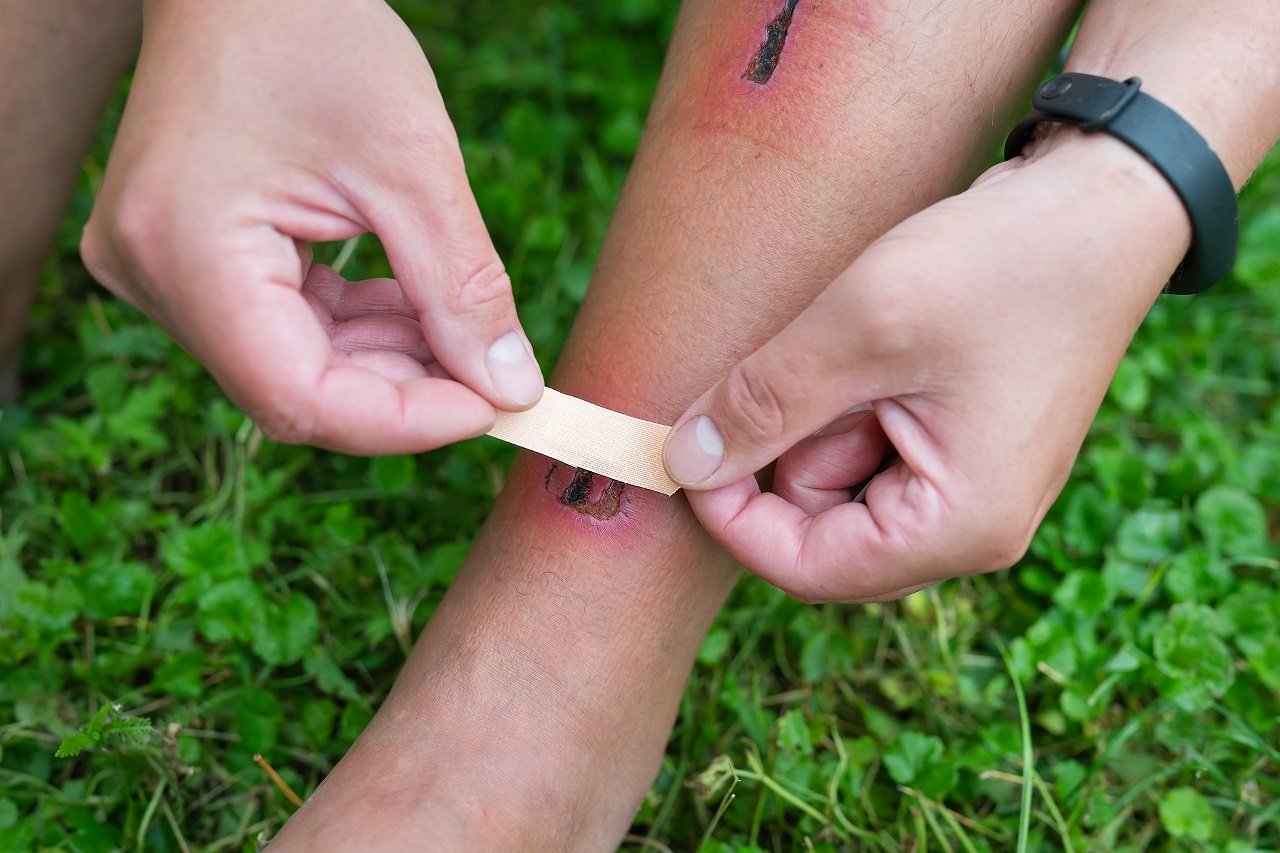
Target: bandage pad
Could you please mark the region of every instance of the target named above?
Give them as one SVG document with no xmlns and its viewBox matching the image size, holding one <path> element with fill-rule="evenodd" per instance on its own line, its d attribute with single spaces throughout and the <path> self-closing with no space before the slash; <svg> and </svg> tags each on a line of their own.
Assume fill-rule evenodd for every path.
<svg viewBox="0 0 1280 853">
<path fill-rule="evenodd" d="M 670 495 L 680 488 L 667 474 L 663 461 L 663 445 L 671 427 L 622 414 L 546 387 L 543 397 L 532 409 L 517 413 L 499 412 L 496 422 L 489 435 L 570 465 L 628 484 Z"/>
</svg>

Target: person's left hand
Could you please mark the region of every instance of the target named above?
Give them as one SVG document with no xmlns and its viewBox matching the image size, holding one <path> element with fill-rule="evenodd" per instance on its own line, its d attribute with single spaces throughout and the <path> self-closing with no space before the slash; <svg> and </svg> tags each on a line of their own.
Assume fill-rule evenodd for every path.
<svg viewBox="0 0 1280 853">
<path fill-rule="evenodd" d="M 1117 140 L 1057 130 L 1034 156 L 997 167 L 966 192 L 925 209 L 878 240 L 797 319 L 693 404 L 676 424 L 665 447 L 667 465 L 705 529 L 747 568 L 804 601 L 867 601 L 898 597 L 948 577 L 1004 568 L 1019 560 L 1042 518 L 1061 488 L 1121 356 L 1144 315 L 1188 245 L 1190 227 L 1177 197 L 1153 168 Z M 899 457 L 871 481 L 862 503 L 853 492 L 880 468 L 889 444 Z M 771 490 L 763 493 L 753 474 L 776 460 Z"/>
</svg>

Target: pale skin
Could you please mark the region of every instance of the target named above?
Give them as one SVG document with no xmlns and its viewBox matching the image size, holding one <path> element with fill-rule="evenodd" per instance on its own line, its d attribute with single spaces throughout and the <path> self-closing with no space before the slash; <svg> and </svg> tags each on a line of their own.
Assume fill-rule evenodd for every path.
<svg viewBox="0 0 1280 853">
<path fill-rule="evenodd" d="M 1087 137 L 1075 130 L 1049 130 L 1026 155 L 994 168 L 967 191 L 909 218 L 871 246 L 786 330 L 735 367 L 680 418 L 667 445 L 668 469 L 689 488 L 692 507 L 711 534 L 748 568 L 803 600 L 848 602 L 895 598 L 948 577 L 1003 568 L 1019 560 L 1066 478 L 1118 362 L 1146 312 L 1189 245 L 1191 234 L 1182 204 L 1158 172 L 1127 146 L 1103 134 Z M 1113 0 L 1090 5 L 1065 69 L 1120 79 L 1139 74 L 1145 90 L 1174 108 L 1202 133 L 1239 188 L 1280 134 L 1280 13 L 1266 1 L 1233 4 L 1229 21 L 1211 5 L 1183 2 L 1127 4 Z M 853 489 L 877 471 L 886 439 L 901 457 L 866 488 L 865 502 L 851 501 Z M 771 491 L 761 491 L 752 473 L 777 460 Z M 852 407 L 871 402 L 875 411 L 847 416 Z"/>
<path fill-rule="evenodd" d="M 144 3 L 143 46 L 126 110 L 81 248 L 87 268 L 104 286 L 143 309 L 207 367 L 228 393 L 274 438 L 356 453 L 418 452 L 483 433 L 492 425 L 496 408 L 525 409 L 541 397 L 542 377 L 516 315 L 509 282 L 471 193 L 452 126 L 421 48 L 398 17 L 380 0 L 290 0 L 286 2 L 166 0 Z M 310 264 L 309 241 L 344 239 L 367 231 L 379 235 L 398 278 L 339 288 L 330 269 Z"/>
<path fill-rule="evenodd" d="M 1016 512 L 1031 526 L 1056 491 L 1121 351 L 1190 237 L 1177 200 L 1143 162 L 1104 140 L 1052 134 L 1015 165 L 958 197 L 907 218 L 964 187 L 1016 111 L 1068 26 L 1075 4 L 840 4 L 798 5 L 783 56 L 763 86 L 741 78 L 775 9 L 748 15 L 732 0 L 686 3 L 642 146 L 588 297 L 555 377 L 555 387 L 638 416 L 682 423 L 711 412 L 727 450 L 726 461 L 691 500 L 710 531 L 747 565 L 804 598 L 867 599 L 918 586 L 942 543 L 971 555 L 952 572 L 993 569 L 1020 548 L 995 532 Z M 585 516 L 558 501 L 567 471 L 548 478 L 549 460 L 522 457 L 460 576 L 424 633 L 393 692 L 367 732 L 280 836 L 278 847 L 609 849 L 618 842 L 654 774 L 693 655 L 737 573 L 734 563 L 699 526 L 685 501 L 626 489 L 620 514 L 606 522 Z M 850 512 L 848 487 L 872 472 L 888 435 L 905 462 L 874 485 L 864 512 L 939 527 L 936 537 L 863 537 L 872 572 L 858 573 L 846 563 L 795 561 L 795 550 L 762 548 L 738 519 L 754 511 L 784 545 L 800 549 L 824 512 Z M 1113 3 L 1093 6 L 1148 34 L 1132 49 L 1118 21 L 1094 25 L 1119 40 L 1094 42 L 1105 61 L 1078 70 L 1145 77 L 1150 90 L 1196 122 L 1194 105 L 1224 100 L 1216 76 L 1200 68 L 1183 103 L 1174 84 L 1157 88 L 1160 40 Z M 799 402 L 796 429 L 744 432 L 741 410 L 711 386 L 740 364 L 786 365 Z M 1240 183 L 1277 133 L 1243 106 L 1204 131 Z M 1069 233 L 1067 275 L 1015 238 L 1021 226 L 1050 215 Z M 817 442 L 800 440 L 859 402 L 876 405 Z M 743 477 L 781 455 L 771 502 Z M 1081 266 L 1079 242 L 1095 246 L 1109 227 L 1131 238 Z M 328 311 L 340 286 L 323 275 L 310 287 Z M 811 413 L 803 400 L 829 394 L 843 406 Z M 1240 25 L 1268 52 L 1267 30 L 1253 19 Z M 280 269 L 305 261 L 276 243 Z M 1090 189 L 1099 206 L 1080 214 L 1078 197 Z M 1003 458 L 992 459 L 989 433 L 1002 434 Z M 1069 356 L 1075 369 L 1066 376 L 1049 362 Z M 964 80 L 961 98 L 935 81 Z M 1255 97 L 1276 99 L 1273 79 Z M 1034 288 L 1019 278 L 1035 269 Z"/>
</svg>

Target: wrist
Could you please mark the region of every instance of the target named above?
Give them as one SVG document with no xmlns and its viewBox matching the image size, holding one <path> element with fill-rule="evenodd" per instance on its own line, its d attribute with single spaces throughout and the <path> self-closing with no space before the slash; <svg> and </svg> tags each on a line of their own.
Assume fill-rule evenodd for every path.
<svg viewBox="0 0 1280 853">
<path fill-rule="evenodd" d="M 1105 132 L 1087 133 L 1072 125 L 1044 121 L 1037 128 L 1033 139 L 1024 151 L 1027 166 L 1053 172 L 1080 183 L 1080 188 L 1103 205 L 1126 207 L 1136 223 L 1149 228 L 1161 228 L 1169 234 L 1171 242 L 1185 254 L 1192 237 L 1191 224 L 1182 201 L 1167 179 L 1144 156 L 1124 142 Z"/>
<path fill-rule="evenodd" d="M 1064 222 L 1076 220 L 1073 211 L 1089 211 L 1088 230 L 1094 235 L 1081 243 L 1081 250 L 1104 256 L 1114 255 L 1118 275 L 1104 275 L 1097 283 L 1104 299 L 1119 298 L 1126 304 L 1135 299 L 1143 314 L 1160 293 L 1169 276 L 1191 246 L 1192 225 L 1182 201 L 1166 178 L 1136 150 L 1106 132 L 1085 133 L 1075 126 L 1045 122 L 1040 124 L 1020 157 L 1000 165 L 1023 180 L 1034 183 L 1036 193 L 1056 200 L 1060 214 L 1046 220 L 1041 228 L 1046 239 L 1071 240 L 1070 235 L 1056 231 Z"/>
<path fill-rule="evenodd" d="M 1135 75 L 1142 78 L 1142 90 L 1175 111 L 1200 134 L 1223 163 L 1238 190 L 1280 134 L 1280 68 L 1273 59 L 1280 50 L 1280 29 L 1271 0 L 1249 0 L 1220 9 L 1212 4 L 1190 9 L 1183 3 L 1176 9 L 1163 9 L 1161 4 L 1127 4 L 1112 0 L 1092 4 L 1072 48 L 1065 70 L 1123 80 Z"/>
</svg>

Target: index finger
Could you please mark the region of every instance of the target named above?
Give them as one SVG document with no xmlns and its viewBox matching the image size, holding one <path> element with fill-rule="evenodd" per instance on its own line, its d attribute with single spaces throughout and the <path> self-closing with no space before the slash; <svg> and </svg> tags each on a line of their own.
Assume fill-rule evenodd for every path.
<svg viewBox="0 0 1280 853">
<path fill-rule="evenodd" d="M 369 455 L 423 452 L 488 431 L 496 415 L 491 405 L 476 393 L 451 379 L 421 378 L 395 382 L 377 373 L 335 361 L 332 345 L 300 293 L 296 261 L 284 264 L 278 277 L 234 262 L 198 287 L 185 288 L 183 340 L 214 376 L 227 394 L 255 420 L 269 437 L 287 443 L 304 443 L 346 453 Z"/>
<path fill-rule="evenodd" d="M 949 576 L 949 564 L 938 557 L 950 535 L 945 525 L 929 524 L 926 519 L 938 517 L 936 502 L 921 490 L 904 464 L 898 463 L 877 477 L 868 489 L 866 503 L 848 502 L 812 516 L 777 495 L 761 491 L 752 476 L 708 492 L 685 492 L 695 515 L 712 536 L 746 568 L 799 600 L 859 602 L 903 595 Z"/>
</svg>

